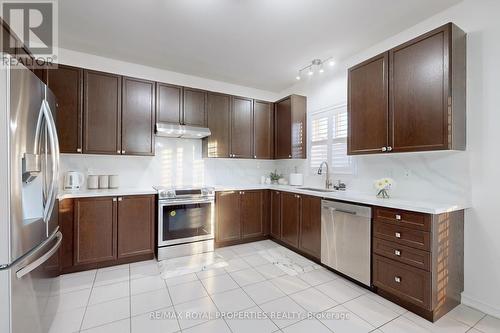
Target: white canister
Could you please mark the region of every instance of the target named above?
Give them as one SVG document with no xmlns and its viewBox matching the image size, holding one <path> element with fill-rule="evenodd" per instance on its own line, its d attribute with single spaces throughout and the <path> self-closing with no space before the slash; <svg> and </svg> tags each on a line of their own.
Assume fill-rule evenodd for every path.
<svg viewBox="0 0 500 333">
<path fill-rule="evenodd" d="M 289 184 L 293 186 L 302 186 L 303 184 L 303 174 L 299 173 L 291 173 L 289 176 Z"/>
<path fill-rule="evenodd" d="M 98 189 L 99 187 L 99 176 L 97 175 L 89 175 L 87 179 L 87 188 L 90 189 Z"/>
<path fill-rule="evenodd" d="M 109 188 L 111 189 L 115 189 L 119 188 L 120 183 L 119 182 L 119 176 L 117 175 L 109 175 Z"/>
<path fill-rule="evenodd" d="M 109 188 L 109 176 L 107 175 L 100 175 L 99 178 L 99 189 L 105 189 Z"/>
</svg>

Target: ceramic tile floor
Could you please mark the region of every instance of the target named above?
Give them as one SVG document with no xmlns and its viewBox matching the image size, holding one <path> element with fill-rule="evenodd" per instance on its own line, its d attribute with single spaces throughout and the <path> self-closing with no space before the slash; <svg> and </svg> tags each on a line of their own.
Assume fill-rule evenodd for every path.
<svg viewBox="0 0 500 333">
<path fill-rule="evenodd" d="M 337 333 L 368 332 L 386 333 L 401 332 L 444 332 L 457 333 L 461 332 L 486 333 L 500 332 L 500 320 L 463 305 L 458 307 L 437 322 L 433 324 L 311 262 L 297 254 L 271 241 L 264 241 L 224 248 L 216 251 L 229 263 L 226 267 L 162 279 L 155 260 L 60 276 L 53 286 L 46 311 L 45 324 L 51 333 L 96 332 L 111 333 L 226 332 L 287 332 L 333 332 Z M 282 252 L 309 269 L 297 275 L 289 275 L 261 256 L 258 251 L 272 248 Z M 226 317 L 219 317 L 225 311 Z M 315 317 L 307 317 L 313 312 Z"/>
</svg>

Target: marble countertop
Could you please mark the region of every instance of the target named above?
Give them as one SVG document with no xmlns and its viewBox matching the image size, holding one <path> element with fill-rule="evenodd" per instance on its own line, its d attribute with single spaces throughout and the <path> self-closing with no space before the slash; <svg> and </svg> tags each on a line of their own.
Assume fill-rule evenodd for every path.
<svg viewBox="0 0 500 333">
<path fill-rule="evenodd" d="M 472 206 L 468 203 L 451 202 L 424 201 L 399 198 L 382 199 L 376 198 L 375 194 L 371 194 L 349 191 L 319 192 L 315 191 L 300 189 L 308 186 L 273 185 L 258 184 L 254 185 L 218 185 L 214 186 L 216 191 L 231 191 L 250 190 L 267 189 L 285 191 L 294 193 L 320 197 L 326 199 L 337 200 L 368 205 L 400 209 L 432 214 L 438 214 L 466 209 Z M 83 189 L 76 191 L 61 191 L 57 198 L 61 200 L 71 198 L 114 196 L 139 195 L 154 194 L 158 193 L 151 187 L 124 188 L 115 189 L 109 189 L 93 190 Z"/>
<path fill-rule="evenodd" d="M 58 195 L 58 199 L 61 200 L 71 198 L 96 197 L 115 196 L 138 195 L 142 195 L 155 194 L 158 192 L 151 187 L 145 187 L 141 188 L 129 188 L 107 189 L 99 189 L 93 190 L 89 189 L 85 189 L 70 191 L 61 191 Z"/>
<path fill-rule="evenodd" d="M 466 209 L 472 206 L 468 203 L 448 202 L 424 201 L 399 198 L 381 199 L 377 198 L 374 194 L 370 194 L 350 191 L 319 192 L 315 191 L 300 189 L 309 186 L 271 185 L 242 185 L 236 186 L 226 185 L 215 186 L 216 191 L 246 190 L 259 189 L 272 189 L 307 195 L 320 197 L 326 199 L 337 200 L 368 205 L 406 210 L 432 214 L 438 214 Z"/>
</svg>

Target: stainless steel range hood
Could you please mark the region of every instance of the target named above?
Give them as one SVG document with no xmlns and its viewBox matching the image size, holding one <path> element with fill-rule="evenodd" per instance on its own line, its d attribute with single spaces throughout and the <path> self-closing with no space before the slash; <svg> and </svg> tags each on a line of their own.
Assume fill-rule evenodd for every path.
<svg viewBox="0 0 500 333">
<path fill-rule="evenodd" d="M 211 132 L 209 128 L 182 125 L 176 124 L 163 123 L 159 122 L 161 123 L 156 123 L 156 135 L 164 137 L 177 138 L 200 139 L 211 135 Z"/>
</svg>

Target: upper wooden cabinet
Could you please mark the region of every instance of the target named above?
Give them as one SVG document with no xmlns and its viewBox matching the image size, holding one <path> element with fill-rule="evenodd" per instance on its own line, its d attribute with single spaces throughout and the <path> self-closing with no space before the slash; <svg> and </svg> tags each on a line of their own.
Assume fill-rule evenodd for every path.
<svg viewBox="0 0 500 333">
<path fill-rule="evenodd" d="M 230 132 L 231 98 L 229 95 L 208 92 L 207 97 L 207 113 L 208 119 L 207 124 L 211 131 L 211 135 L 204 139 L 203 146 L 204 156 L 209 157 L 230 157 L 230 149 L 229 136 Z"/>
<path fill-rule="evenodd" d="M 124 77 L 122 91 L 122 113 L 121 117 L 122 121 L 121 154 L 136 155 L 154 155 L 154 130 L 155 108 L 155 82 L 128 77 Z"/>
<path fill-rule="evenodd" d="M 183 108 L 182 119 L 181 123 L 184 125 L 206 127 L 207 119 L 206 112 L 207 114 L 207 92 L 203 90 L 188 88 L 184 87 L 183 92 Z"/>
<path fill-rule="evenodd" d="M 275 108 L 275 159 L 288 159 L 290 158 L 303 159 L 307 158 L 306 145 L 306 97 L 297 95 L 292 95 L 277 102 Z"/>
<path fill-rule="evenodd" d="M 230 157 L 243 158 L 253 158 L 253 114 L 253 100 L 251 99 L 240 97 L 232 97 L 231 102 L 230 135 Z"/>
<path fill-rule="evenodd" d="M 350 154 L 360 154 L 377 153 L 381 152 L 381 148 L 389 146 L 388 141 L 389 112 L 388 105 L 388 67 L 389 57 L 387 52 L 386 52 L 349 69 L 348 96 L 348 130 L 350 134 L 348 137 L 348 150 Z"/>
<path fill-rule="evenodd" d="M 183 109 L 182 105 L 183 101 L 183 87 L 158 82 L 156 85 L 156 122 L 162 122 L 178 124 L 182 122 L 182 115 Z"/>
<path fill-rule="evenodd" d="M 121 154 L 121 90 L 122 78 L 118 75 L 88 70 L 84 70 L 84 86 L 83 139 L 83 152 L 93 154 Z"/>
<path fill-rule="evenodd" d="M 56 97 L 57 103 L 56 123 L 61 153 L 82 153 L 82 118 L 83 96 L 83 70 L 80 68 L 62 65 L 58 65 L 58 69 L 48 69 L 46 75 L 46 83 Z"/>
<path fill-rule="evenodd" d="M 348 107 L 349 119 L 348 142 L 348 154 L 425 151 L 432 150 L 464 150 L 466 143 L 465 135 L 466 93 L 466 34 L 452 22 L 438 28 L 390 50 L 386 53 L 349 69 L 349 92 Z M 384 134 L 387 130 L 387 140 Z"/>
<path fill-rule="evenodd" d="M 273 157 L 273 103 L 254 100 L 253 117 L 253 136 L 254 158 L 261 159 L 272 159 Z"/>
</svg>

